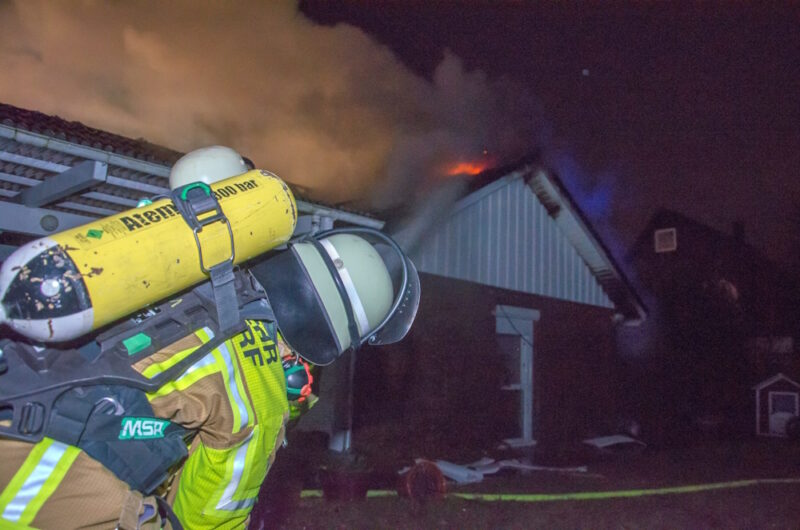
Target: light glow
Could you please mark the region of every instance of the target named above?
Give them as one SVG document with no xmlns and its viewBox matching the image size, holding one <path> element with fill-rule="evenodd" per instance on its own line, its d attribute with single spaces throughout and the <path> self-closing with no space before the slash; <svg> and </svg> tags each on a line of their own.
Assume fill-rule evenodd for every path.
<svg viewBox="0 0 800 530">
<path fill-rule="evenodd" d="M 479 160 L 475 161 L 454 163 L 446 166 L 443 173 L 447 176 L 452 176 L 463 175 L 474 176 L 486 170 L 489 166 L 488 160 Z"/>
</svg>

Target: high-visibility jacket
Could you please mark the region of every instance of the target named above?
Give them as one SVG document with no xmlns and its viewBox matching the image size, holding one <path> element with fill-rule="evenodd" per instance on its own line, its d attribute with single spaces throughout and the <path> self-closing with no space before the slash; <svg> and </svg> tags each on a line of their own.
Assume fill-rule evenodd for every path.
<svg viewBox="0 0 800 530">
<path fill-rule="evenodd" d="M 282 441 L 289 408 L 281 357 L 290 350 L 278 337 L 269 337 L 268 326 L 258 321 L 247 321 L 247 330 L 227 341 L 198 360 L 178 377 L 147 396 L 157 417 L 167 419 L 195 433 L 189 448 L 189 455 L 172 480 L 164 485 L 164 494 L 186 529 L 244 528 L 260 487 Z M 0 438 L 0 528 L 98 528 L 131 527 L 131 519 L 153 524 L 158 519 L 153 501 L 143 497 L 78 448 L 47 438 L 35 444 Z M 136 363 L 133 368 L 150 377 L 178 362 L 210 338 L 208 330 L 202 329 Z"/>
</svg>

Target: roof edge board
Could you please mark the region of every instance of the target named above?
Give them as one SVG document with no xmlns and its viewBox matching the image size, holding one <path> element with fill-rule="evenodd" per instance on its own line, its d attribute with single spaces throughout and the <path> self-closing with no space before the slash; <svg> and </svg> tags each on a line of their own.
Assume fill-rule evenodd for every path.
<svg viewBox="0 0 800 530">
<path fill-rule="evenodd" d="M 529 187 L 546 208 L 551 217 L 574 246 L 594 274 L 598 276 L 601 270 L 625 286 L 626 296 L 637 316 L 626 315 L 626 323 L 630 325 L 636 325 L 646 319 L 646 312 L 643 305 L 636 294 L 618 269 L 612 258 L 576 209 L 568 195 L 549 179 L 546 169 L 540 168 L 533 175 L 528 183 Z"/>
<path fill-rule="evenodd" d="M 0 124 L 0 137 L 11 139 L 24 144 L 45 148 L 64 153 L 102 162 L 132 170 L 163 177 L 169 177 L 170 167 L 121 155 L 114 154 L 97 148 L 89 147 L 10 126 Z"/>
<path fill-rule="evenodd" d="M 346 222 L 379 230 L 384 227 L 384 221 L 352 213 L 334 209 L 303 200 L 296 200 L 297 207 L 299 212 L 307 214 L 326 216 L 338 221 Z"/>
<path fill-rule="evenodd" d="M 455 205 L 452 213 L 457 212 L 479 201 L 485 197 L 492 194 L 512 181 L 524 177 L 533 170 L 532 166 L 526 166 L 513 171 L 506 175 L 475 191 L 458 201 Z"/>
<path fill-rule="evenodd" d="M 800 383 L 798 383 L 786 375 L 782 372 L 779 372 L 774 375 L 751 387 L 751 389 L 756 390 L 760 390 L 777 382 L 782 380 L 786 381 L 792 385 L 796 387 L 800 387 Z"/>
</svg>

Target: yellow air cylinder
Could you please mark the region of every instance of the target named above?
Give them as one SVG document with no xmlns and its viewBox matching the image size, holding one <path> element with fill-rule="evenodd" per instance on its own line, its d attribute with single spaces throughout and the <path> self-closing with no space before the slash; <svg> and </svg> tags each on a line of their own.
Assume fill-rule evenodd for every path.
<svg viewBox="0 0 800 530">
<path fill-rule="evenodd" d="M 145 207 L 133 209 L 27 243 L 9 256 L 0 269 L 0 320 L 18 332 L 34 340 L 52 342 L 71 340 L 209 278 L 201 268 L 198 245 L 193 232 L 170 199 L 160 199 Z M 238 264 L 288 241 L 296 225 L 296 206 L 292 193 L 283 181 L 267 171 L 254 170 L 220 181 L 210 186 L 230 224 L 233 237 L 234 263 Z M 206 268 L 226 260 L 232 253 L 230 235 L 224 222 L 218 221 L 204 226 L 197 234 Z"/>
</svg>

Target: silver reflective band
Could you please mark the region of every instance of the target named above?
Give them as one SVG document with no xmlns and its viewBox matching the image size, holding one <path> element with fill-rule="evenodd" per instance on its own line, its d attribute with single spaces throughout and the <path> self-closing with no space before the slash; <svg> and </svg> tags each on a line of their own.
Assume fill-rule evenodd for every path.
<svg viewBox="0 0 800 530">
<path fill-rule="evenodd" d="M 208 352 L 204 357 L 193 364 L 179 377 L 172 382 L 176 384 L 193 372 L 204 367 L 214 363 L 215 359 L 212 352 Z M 208 327 L 203 327 L 202 330 L 206 335 L 209 341 L 213 339 L 215 336 L 214 332 Z"/>
<path fill-rule="evenodd" d="M 36 496 L 41 491 L 42 487 L 47 479 L 53 472 L 59 461 L 64 455 L 69 446 L 60 442 L 55 441 L 46 449 L 39 462 L 25 481 L 16 495 L 8 504 L 2 514 L 2 518 L 11 521 L 18 521 L 27 506 Z"/>
<path fill-rule="evenodd" d="M 192 365 L 185 371 L 183 375 L 173 381 L 173 384 L 176 384 L 194 372 L 198 370 L 214 364 L 216 360 L 212 352 L 210 352 L 203 357 L 203 358 L 196 362 Z"/>
<path fill-rule="evenodd" d="M 194 371 L 214 363 L 216 359 L 211 351 L 202 358 L 193 364 L 179 377 L 167 384 L 175 385 L 181 381 Z M 212 340 L 215 336 L 214 332 L 208 327 L 204 327 L 198 331 L 203 331 L 206 335 L 208 341 Z M 148 375 L 145 375 L 149 380 L 164 372 L 164 370 L 159 370 Z"/>
<path fill-rule="evenodd" d="M 365 310 L 356 290 L 355 286 L 346 267 L 343 266 L 339 267 L 337 263 L 344 263 L 334 246 L 326 239 L 320 240 L 320 242 L 334 263 L 337 264 L 337 270 L 350 300 L 353 311 L 358 323 L 360 334 L 362 337 L 370 331 L 369 324 Z M 359 345 L 351 345 L 356 348 Z"/>
<path fill-rule="evenodd" d="M 248 425 L 249 417 L 247 409 L 237 386 L 236 375 L 231 354 L 226 342 L 217 347 L 225 363 L 225 367 L 228 373 L 228 386 L 232 397 L 239 411 L 240 417 L 240 429 L 244 428 Z"/>
<path fill-rule="evenodd" d="M 233 511 L 252 507 L 255 503 L 256 497 L 237 501 L 232 499 L 240 483 L 244 469 L 247 452 L 249 445 L 253 437 L 253 431 L 248 437 L 237 450 L 234 459 L 232 476 L 221 497 L 219 502 L 215 508 L 219 510 Z"/>
</svg>

